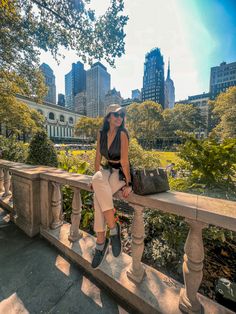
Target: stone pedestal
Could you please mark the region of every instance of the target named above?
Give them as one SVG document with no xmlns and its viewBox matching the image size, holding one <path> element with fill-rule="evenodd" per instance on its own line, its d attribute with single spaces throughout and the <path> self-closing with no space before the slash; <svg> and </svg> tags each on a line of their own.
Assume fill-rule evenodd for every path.
<svg viewBox="0 0 236 314">
<path fill-rule="evenodd" d="M 82 203 L 81 198 L 80 189 L 76 188 L 73 188 L 74 194 L 73 196 L 72 207 L 71 222 L 70 233 L 68 237 L 69 241 L 74 242 L 81 238 L 82 237 L 82 233 L 80 233 L 79 229 L 81 217 L 81 213 Z"/>
<path fill-rule="evenodd" d="M 142 265 L 141 260 L 143 254 L 144 246 L 144 238 L 145 234 L 143 217 L 143 213 L 144 207 L 138 205 L 134 205 L 134 214 L 132 226 L 132 264 L 130 268 L 127 272 L 127 277 L 133 281 L 137 283 L 141 282 L 144 276 L 145 272 L 144 266 Z"/>
<path fill-rule="evenodd" d="M 190 219 L 186 219 L 186 221 L 190 226 L 188 237 L 187 237 L 184 250 L 185 250 L 184 260 L 183 265 L 183 271 L 185 287 L 180 293 L 179 308 L 186 313 L 191 313 L 202 314 L 202 306 L 197 296 L 197 292 L 201 283 L 203 274 L 202 269 L 203 269 L 204 251 L 202 236 L 202 229 L 208 226 L 207 224 Z"/>
<path fill-rule="evenodd" d="M 3 192 L 4 190 L 4 184 L 3 186 L 4 180 L 4 173 L 3 168 L 0 168 L 0 192 Z"/>
<path fill-rule="evenodd" d="M 39 233 L 40 221 L 40 183 L 39 174 L 35 174 L 31 177 L 26 174 L 22 173 L 20 174 L 14 173 L 14 170 L 12 170 L 12 183 L 13 205 L 13 209 L 15 213 L 15 217 L 14 218 L 15 222 L 28 236 L 32 237 Z"/>
</svg>

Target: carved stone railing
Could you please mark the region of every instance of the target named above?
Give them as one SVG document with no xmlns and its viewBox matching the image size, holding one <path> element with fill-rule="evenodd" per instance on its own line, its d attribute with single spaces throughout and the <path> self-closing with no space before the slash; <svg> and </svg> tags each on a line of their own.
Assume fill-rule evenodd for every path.
<svg viewBox="0 0 236 314">
<path fill-rule="evenodd" d="M 0 160 L 0 206 L 1 204 L 3 205 L 11 212 L 11 216 L 13 214 L 12 191 L 12 178 L 10 168 L 21 164 L 4 160 Z"/>
<path fill-rule="evenodd" d="M 5 161 L 2 165 L 1 163 L 0 172 L 0 192 L 3 192 L 2 197 L 6 197 L 12 194 L 11 189 L 12 188 L 11 183 L 11 176 L 10 169 L 9 171 L 10 166 L 15 165 L 15 163 L 10 163 L 12 162 Z"/>
<path fill-rule="evenodd" d="M 182 311 L 189 313 L 201 313 L 201 304 L 199 300 L 197 292 L 201 283 L 204 257 L 204 249 L 202 237 L 202 229 L 207 227 L 210 224 L 219 226 L 236 232 L 236 202 L 210 198 L 196 195 L 178 192 L 167 192 L 154 195 L 146 196 L 139 196 L 131 193 L 127 200 L 134 209 L 134 214 L 132 226 L 132 261 L 130 268 L 127 272 L 127 277 L 137 284 L 141 283 L 144 277 L 145 271 L 145 267 L 141 262 L 144 246 L 144 232 L 143 211 L 148 208 L 178 215 L 184 217 L 189 227 L 189 233 L 185 243 L 183 268 L 184 282 L 184 287 L 180 290 L 179 307 Z M 4 198 L 10 192 L 9 173 L 12 174 L 13 209 L 15 213 L 15 221 L 28 235 L 32 236 L 38 233 L 40 228 L 42 230 L 59 229 L 63 224 L 61 185 L 67 185 L 73 189 L 73 195 L 71 221 L 70 230 L 68 236 L 69 241 L 75 242 L 81 238 L 81 234 L 79 230 L 81 214 L 81 190 L 91 191 L 90 185 L 92 177 L 84 175 L 72 174 L 55 168 L 31 166 L 0 160 L 0 188 L 3 192 L 1 202 L 4 205 Z M 114 197 L 122 199 L 121 193 L 117 193 Z"/>
<path fill-rule="evenodd" d="M 71 223 L 70 232 L 67 238 L 72 242 L 77 241 L 81 236 L 79 229 L 80 224 L 82 203 L 81 202 L 81 189 L 91 191 L 90 185 L 91 181 L 91 177 L 84 175 L 78 175 L 74 174 L 72 175 L 67 172 L 59 170 L 54 170 L 46 172 L 40 174 L 41 182 L 41 199 L 44 199 L 41 205 L 41 223 L 43 228 L 50 228 L 55 229 L 59 227 L 63 224 L 62 211 L 62 203 L 61 186 L 65 185 L 69 185 L 73 190 L 72 210 L 71 219 Z"/>
</svg>

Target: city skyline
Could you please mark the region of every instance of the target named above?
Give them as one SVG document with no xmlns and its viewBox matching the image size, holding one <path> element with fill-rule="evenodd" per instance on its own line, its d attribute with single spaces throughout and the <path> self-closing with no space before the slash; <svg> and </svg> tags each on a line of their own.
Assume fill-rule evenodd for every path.
<svg viewBox="0 0 236 314">
<path fill-rule="evenodd" d="M 130 16 L 126 30 L 126 53 L 121 58 L 116 60 L 116 69 L 111 68 L 104 60 L 100 60 L 106 67 L 111 76 L 111 88 L 115 88 L 120 91 L 123 98 L 131 97 L 131 90 L 136 89 L 141 89 L 142 85 L 143 67 L 146 53 L 156 47 L 160 48 L 164 57 L 165 67 L 165 78 L 167 73 L 167 68 L 168 58 L 170 58 L 171 64 L 171 75 L 175 85 L 176 93 L 176 100 L 185 99 L 187 96 L 209 91 L 210 67 L 219 65 L 223 61 L 229 63 L 235 61 L 236 57 L 236 24 L 235 1 L 229 0 L 224 1 L 220 0 L 209 0 L 205 2 L 202 0 L 169 0 L 167 3 L 160 0 L 149 0 L 148 5 L 142 0 L 134 1 L 125 1 L 125 8 L 124 13 Z M 49 64 L 53 70 L 56 77 L 57 93 L 65 93 L 64 84 L 64 75 L 69 71 L 72 62 L 81 61 L 73 51 L 68 52 L 62 51 L 65 55 L 65 59 L 62 59 L 59 67 L 56 62 L 49 54 L 43 53 L 40 61 Z M 102 14 L 109 4 L 108 0 L 99 1 L 92 0 L 91 5 L 98 14 Z M 90 66 L 86 64 L 84 69 L 88 70 Z M 216 21 L 221 21 L 221 23 L 216 23 Z"/>
</svg>

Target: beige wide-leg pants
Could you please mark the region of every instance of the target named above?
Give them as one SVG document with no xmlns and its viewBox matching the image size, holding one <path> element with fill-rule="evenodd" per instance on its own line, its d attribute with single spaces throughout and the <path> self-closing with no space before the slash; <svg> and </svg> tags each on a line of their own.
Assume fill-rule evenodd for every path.
<svg viewBox="0 0 236 314">
<path fill-rule="evenodd" d="M 106 229 L 106 223 L 105 218 L 103 212 L 114 208 L 113 199 L 113 195 L 125 185 L 125 182 L 119 180 L 119 169 L 112 169 L 112 173 L 107 169 L 103 169 L 96 172 L 92 178 L 92 182 L 94 193 L 94 207 L 95 211 L 94 220 L 94 232 L 104 232 Z"/>
</svg>

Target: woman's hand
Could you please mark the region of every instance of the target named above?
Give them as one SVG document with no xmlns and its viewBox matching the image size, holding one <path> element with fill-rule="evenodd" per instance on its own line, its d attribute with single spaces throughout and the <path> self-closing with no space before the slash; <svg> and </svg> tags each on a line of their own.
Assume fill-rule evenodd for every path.
<svg viewBox="0 0 236 314">
<path fill-rule="evenodd" d="M 93 192 L 93 186 L 91 182 L 89 185 L 89 186 L 92 190 Z"/>
<path fill-rule="evenodd" d="M 132 191 L 132 187 L 130 186 L 124 186 L 122 189 L 122 196 L 125 198 L 127 198 Z"/>
</svg>

